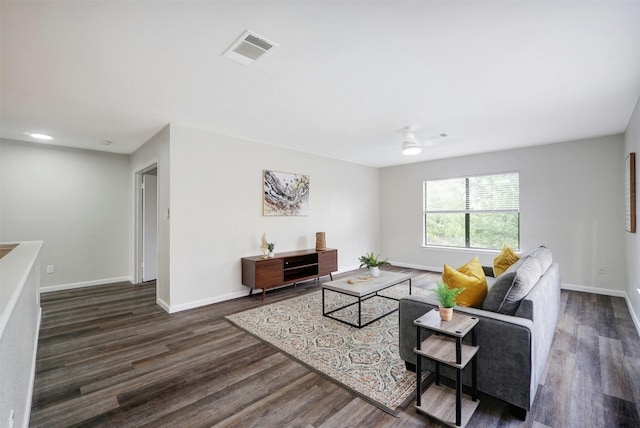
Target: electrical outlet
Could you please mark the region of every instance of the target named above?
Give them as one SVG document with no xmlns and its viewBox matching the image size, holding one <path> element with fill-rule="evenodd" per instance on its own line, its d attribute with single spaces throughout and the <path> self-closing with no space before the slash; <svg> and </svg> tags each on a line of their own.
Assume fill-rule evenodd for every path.
<svg viewBox="0 0 640 428">
<path fill-rule="evenodd" d="M 605 266 L 599 266 L 597 270 L 597 273 L 600 274 L 605 274 Z"/>
<path fill-rule="evenodd" d="M 46 271 L 48 273 L 46 274 L 50 274 L 54 273 L 54 265 L 47 265 Z"/>
</svg>

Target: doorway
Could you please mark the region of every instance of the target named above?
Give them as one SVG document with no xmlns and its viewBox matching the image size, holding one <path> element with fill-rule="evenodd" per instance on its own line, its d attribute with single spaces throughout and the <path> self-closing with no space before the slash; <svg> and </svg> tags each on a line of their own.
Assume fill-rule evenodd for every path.
<svg viewBox="0 0 640 428">
<path fill-rule="evenodd" d="M 158 176 L 157 164 L 154 164 L 136 173 L 136 190 L 135 237 L 135 258 L 134 283 L 144 283 L 156 280 L 158 271 L 158 195 L 157 174 Z"/>
</svg>

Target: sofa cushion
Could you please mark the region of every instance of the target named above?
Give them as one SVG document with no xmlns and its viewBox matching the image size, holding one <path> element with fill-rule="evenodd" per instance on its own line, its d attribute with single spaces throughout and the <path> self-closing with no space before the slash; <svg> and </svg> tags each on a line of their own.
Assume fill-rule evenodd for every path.
<svg viewBox="0 0 640 428">
<path fill-rule="evenodd" d="M 456 297 L 456 303 L 461 306 L 474 307 L 480 308 L 487 293 L 487 283 L 484 271 L 477 256 L 470 261 L 456 270 L 445 263 L 442 278 L 449 288 L 466 288 L 463 292 Z"/>
<path fill-rule="evenodd" d="M 497 277 L 495 282 L 487 294 L 482 307 L 483 309 L 509 315 L 514 315 L 519 307 L 520 302 L 536 284 L 541 276 L 545 273 L 552 263 L 552 254 L 546 247 L 541 246 L 509 267 L 503 274 Z"/>
<path fill-rule="evenodd" d="M 515 254 L 511 248 L 507 246 L 504 246 L 500 254 L 494 258 L 493 263 L 493 268 L 494 276 L 498 276 L 504 272 L 512 265 L 516 263 L 520 258 L 517 254 Z"/>
</svg>

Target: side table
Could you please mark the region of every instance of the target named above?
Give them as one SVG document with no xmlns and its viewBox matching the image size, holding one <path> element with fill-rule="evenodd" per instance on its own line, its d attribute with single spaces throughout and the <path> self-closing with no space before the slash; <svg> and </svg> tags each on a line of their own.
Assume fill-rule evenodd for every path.
<svg viewBox="0 0 640 428">
<path fill-rule="evenodd" d="M 479 348 L 474 328 L 479 321 L 477 318 L 454 311 L 452 321 L 441 321 L 438 310 L 434 309 L 414 321 L 417 331 L 417 343 L 414 351 L 417 355 L 417 372 L 416 409 L 448 425 L 458 427 L 466 425 L 475 411 L 479 403 L 477 399 L 477 362 L 476 355 Z M 435 382 L 422 393 L 422 357 L 435 361 Z M 455 391 L 440 384 L 440 363 L 456 369 Z M 472 379 L 472 397 L 462 393 L 462 372 L 471 361 Z M 471 332 L 472 344 L 462 343 L 462 339 Z M 422 341 L 421 334 L 424 329 L 434 333 Z"/>
</svg>

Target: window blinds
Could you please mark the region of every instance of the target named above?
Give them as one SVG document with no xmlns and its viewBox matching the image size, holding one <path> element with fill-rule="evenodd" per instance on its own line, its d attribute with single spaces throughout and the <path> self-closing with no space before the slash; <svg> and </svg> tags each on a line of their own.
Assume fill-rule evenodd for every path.
<svg viewBox="0 0 640 428">
<path fill-rule="evenodd" d="M 507 173 L 438 180 L 432 180 L 424 182 L 424 211 L 430 213 L 511 212 L 519 212 L 519 172 L 514 172 Z"/>
</svg>

